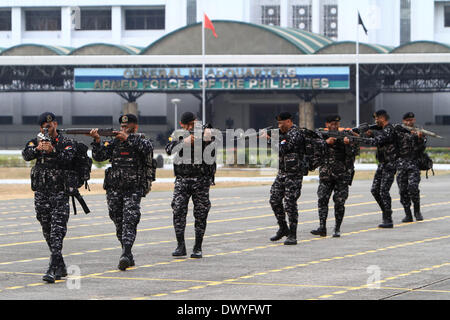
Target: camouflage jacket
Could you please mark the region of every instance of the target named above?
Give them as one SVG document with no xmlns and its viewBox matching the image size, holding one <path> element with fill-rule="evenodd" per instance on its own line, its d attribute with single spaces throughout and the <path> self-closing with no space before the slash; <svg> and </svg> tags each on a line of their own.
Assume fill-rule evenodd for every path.
<svg viewBox="0 0 450 320">
<path fill-rule="evenodd" d="M 412 133 L 408 130 L 404 128 L 399 124 L 395 126 L 397 136 L 398 154 L 399 159 L 417 161 L 420 154 L 424 152 L 426 148 L 426 143 L 427 141 L 425 137 L 420 138 L 415 134 Z"/>
<path fill-rule="evenodd" d="M 307 165 L 304 160 L 305 152 L 305 137 L 301 130 L 295 124 L 285 133 L 280 132 L 279 141 L 279 174 L 292 175 L 304 175 L 307 170 Z"/>
<path fill-rule="evenodd" d="M 91 142 L 93 159 L 100 162 L 109 160 L 112 166 L 105 171 L 104 190 L 130 191 L 139 190 L 143 191 L 146 187 L 148 179 L 145 166 L 147 159 L 153 159 L 153 145 L 151 139 L 146 139 L 144 135 L 140 134 L 130 134 L 127 140 L 123 142 L 116 138 L 109 141 L 99 143 L 95 142 Z"/>
<path fill-rule="evenodd" d="M 320 177 L 321 180 L 339 179 L 343 179 L 347 180 L 352 178 L 354 170 L 354 162 L 356 157 L 359 153 L 359 143 L 352 142 L 348 145 L 344 143 L 342 139 L 337 139 L 333 145 L 326 144 L 326 151 L 324 159 L 319 169 Z M 330 137 L 326 134 L 322 134 L 324 141 Z"/>
<path fill-rule="evenodd" d="M 31 184 L 33 191 L 54 192 L 65 191 L 67 188 L 66 183 L 72 169 L 72 161 L 74 158 L 76 151 L 76 145 L 73 140 L 62 136 L 60 133 L 56 138 L 52 138 L 51 142 L 54 148 L 54 152 L 48 153 L 37 150 L 38 142 L 37 138 L 28 141 L 22 153 L 22 157 L 26 161 L 36 160 L 36 164 L 31 170 Z"/>
<path fill-rule="evenodd" d="M 195 178 L 207 176 L 213 178 L 216 171 L 216 143 L 213 137 L 211 141 L 204 141 L 203 138 L 201 144 L 194 143 L 194 145 L 185 145 L 182 140 L 190 135 L 189 131 L 181 130 L 175 130 L 169 138 L 169 142 L 165 146 L 166 153 L 169 155 L 174 155 L 173 163 L 174 169 L 174 173 L 176 177 Z M 185 155 L 183 151 L 190 151 L 190 155 Z"/>
<path fill-rule="evenodd" d="M 377 160 L 381 163 L 395 163 L 397 159 L 398 155 L 398 140 L 397 133 L 393 125 L 389 123 L 387 126 L 380 130 L 380 134 L 377 135 L 373 138 L 367 139 L 371 144 L 377 147 L 377 151 L 376 156 Z"/>
</svg>

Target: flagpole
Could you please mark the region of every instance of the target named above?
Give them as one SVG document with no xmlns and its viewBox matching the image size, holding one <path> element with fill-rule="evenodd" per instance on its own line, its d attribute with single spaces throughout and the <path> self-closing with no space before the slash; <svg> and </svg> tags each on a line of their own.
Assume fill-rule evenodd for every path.
<svg viewBox="0 0 450 320">
<path fill-rule="evenodd" d="M 359 16 L 358 14 L 358 19 L 356 31 L 356 127 L 359 127 L 360 123 L 360 97 L 359 90 L 360 92 L 359 83 Z"/>
<path fill-rule="evenodd" d="M 205 14 L 203 11 L 202 30 L 202 122 L 204 126 L 206 123 L 206 93 L 205 72 Z"/>
</svg>

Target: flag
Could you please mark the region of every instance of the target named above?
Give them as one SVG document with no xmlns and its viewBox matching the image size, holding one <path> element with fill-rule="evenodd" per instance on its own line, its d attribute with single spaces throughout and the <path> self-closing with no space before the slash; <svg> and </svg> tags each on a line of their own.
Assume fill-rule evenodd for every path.
<svg viewBox="0 0 450 320">
<path fill-rule="evenodd" d="M 204 14 L 204 27 L 205 29 L 209 29 L 212 30 L 214 37 L 216 38 L 218 37 L 215 31 L 214 25 L 213 24 L 210 20 L 206 14 Z"/>
<path fill-rule="evenodd" d="M 362 26 L 364 30 L 366 35 L 368 34 L 368 31 L 363 22 L 359 12 L 358 13 L 358 24 Z"/>
</svg>

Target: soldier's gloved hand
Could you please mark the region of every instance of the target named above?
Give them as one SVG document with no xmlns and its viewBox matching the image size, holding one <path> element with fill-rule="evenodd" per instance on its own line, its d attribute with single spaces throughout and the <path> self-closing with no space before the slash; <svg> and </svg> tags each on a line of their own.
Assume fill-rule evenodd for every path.
<svg viewBox="0 0 450 320">
<path fill-rule="evenodd" d="M 212 135 L 211 129 L 207 128 L 204 131 L 204 141 L 211 141 Z"/>
<path fill-rule="evenodd" d="M 336 142 L 336 138 L 335 137 L 331 137 L 327 139 L 326 142 L 328 145 L 332 145 Z"/>
<path fill-rule="evenodd" d="M 127 140 L 129 135 L 129 134 L 123 131 L 114 131 L 112 132 L 117 134 L 116 135 L 115 137 L 121 141 L 122 141 L 122 142 Z"/>
<path fill-rule="evenodd" d="M 43 141 L 39 141 L 38 146 L 37 145 L 36 150 L 43 151 L 44 151 L 44 148 Z"/>
<path fill-rule="evenodd" d="M 183 139 L 183 140 L 185 144 L 194 144 L 194 135 L 191 135 L 187 137 Z"/>
<path fill-rule="evenodd" d="M 95 141 L 95 142 L 100 143 L 100 135 L 98 133 L 98 128 L 94 128 L 96 129 L 92 129 L 89 134 L 86 135 L 93 137 Z"/>
<path fill-rule="evenodd" d="M 45 153 L 49 153 L 53 152 L 54 149 L 51 143 L 52 142 L 46 141 L 42 141 L 42 147 Z"/>
</svg>

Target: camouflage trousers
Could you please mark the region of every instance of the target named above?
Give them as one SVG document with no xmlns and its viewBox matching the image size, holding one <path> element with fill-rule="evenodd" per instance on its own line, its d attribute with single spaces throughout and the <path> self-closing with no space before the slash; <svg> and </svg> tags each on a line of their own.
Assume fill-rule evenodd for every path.
<svg viewBox="0 0 450 320">
<path fill-rule="evenodd" d="M 301 194 L 303 176 L 299 175 L 289 176 L 281 174 L 278 174 L 270 190 L 270 203 L 278 223 L 284 222 L 287 214 L 290 225 L 296 228 L 298 221 L 298 212 L 297 201 Z"/>
<path fill-rule="evenodd" d="M 384 214 L 392 214 L 392 200 L 390 194 L 390 190 L 393 183 L 396 172 L 396 163 L 383 163 L 379 164 L 374 177 L 372 185 L 371 192 Z"/>
<path fill-rule="evenodd" d="M 344 217 L 345 211 L 345 203 L 348 197 L 349 193 L 349 186 L 347 180 L 343 178 L 344 179 L 320 179 L 319 186 L 317 191 L 318 199 L 318 205 L 319 219 L 324 222 L 325 222 L 328 216 L 329 202 L 332 193 L 333 193 L 333 197 L 335 216 L 336 223 L 340 225 Z"/>
<path fill-rule="evenodd" d="M 397 184 L 399 189 L 400 197 L 400 201 L 404 208 L 410 208 L 412 202 L 416 208 L 420 208 L 420 195 L 419 184 L 421 180 L 421 176 L 420 171 L 416 162 L 412 160 L 399 159 L 397 165 Z"/>
<path fill-rule="evenodd" d="M 108 206 L 110 219 L 114 222 L 116 229 L 116 235 L 122 246 L 129 245 L 133 245 L 135 241 L 137 232 L 137 226 L 140 220 L 141 215 L 140 208 L 140 204 L 142 197 L 142 192 L 138 191 L 120 192 L 121 191 L 107 190 L 107 204 Z"/>
<path fill-rule="evenodd" d="M 211 207 L 211 203 L 209 197 L 209 193 L 211 182 L 211 177 L 185 178 L 177 177 L 175 181 L 173 200 L 171 204 L 173 211 L 173 223 L 176 235 L 179 236 L 183 236 L 185 231 L 189 200 L 192 196 L 192 201 L 194 206 L 193 213 L 195 221 L 194 225 L 196 238 L 202 239 L 205 233 L 208 214 Z"/>
<path fill-rule="evenodd" d="M 36 191 L 34 196 L 36 216 L 42 227 L 43 234 L 52 255 L 60 255 L 63 247 L 63 240 L 67 232 L 67 225 L 69 218 L 70 211 L 69 204 L 69 196 L 62 191 L 54 193 Z"/>
</svg>

